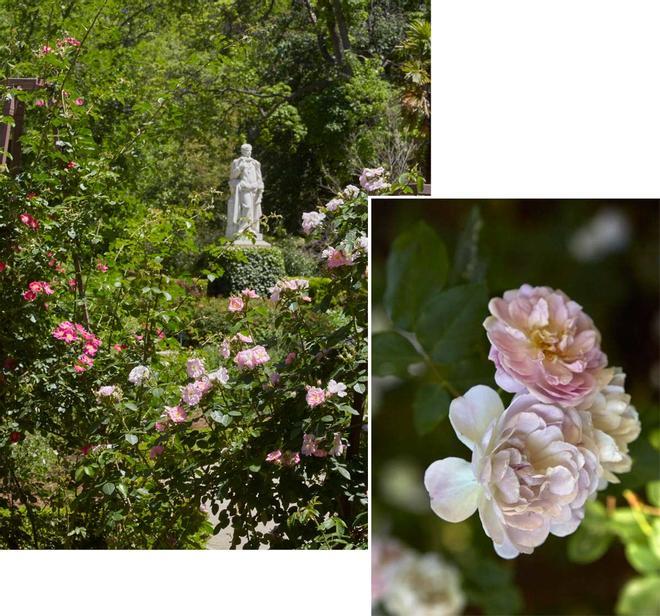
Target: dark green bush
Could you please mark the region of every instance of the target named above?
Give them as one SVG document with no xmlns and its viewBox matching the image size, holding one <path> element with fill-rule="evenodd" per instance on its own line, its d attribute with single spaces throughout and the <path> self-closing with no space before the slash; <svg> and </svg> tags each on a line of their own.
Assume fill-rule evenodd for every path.
<svg viewBox="0 0 660 616">
<path fill-rule="evenodd" d="M 319 272 L 319 259 L 311 252 L 305 248 L 305 239 L 298 237 L 287 237 L 278 241 L 278 246 L 282 249 L 286 273 L 289 277 L 308 277 L 317 276 Z"/>
<path fill-rule="evenodd" d="M 255 291 L 261 295 L 266 295 L 272 286 L 286 275 L 284 259 L 281 250 L 276 247 L 238 247 L 234 246 L 225 250 L 218 258 L 218 264 L 224 271 L 222 276 L 209 283 L 208 295 L 231 295 L 247 288 Z"/>
</svg>

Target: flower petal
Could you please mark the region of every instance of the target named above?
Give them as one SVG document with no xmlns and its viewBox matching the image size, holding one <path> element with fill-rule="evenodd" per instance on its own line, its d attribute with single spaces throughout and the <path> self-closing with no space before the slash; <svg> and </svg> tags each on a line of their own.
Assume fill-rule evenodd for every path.
<svg viewBox="0 0 660 616">
<path fill-rule="evenodd" d="M 482 489 L 475 477 L 470 463 L 460 458 L 451 457 L 436 461 L 430 465 L 426 471 L 424 480 L 425 486 L 431 498 L 431 507 L 436 514 L 443 519 L 450 522 L 459 522 L 465 520 L 475 512 Z"/>
<path fill-rule="evenodd" d="M 478 385 L 473 387 L 462 397 L 457 398 L 451 401 L 449 415 L 450 421 L 459 439 L 472 450 L 481 440 L 491 423 L 498 418 L 504 412 L 504 406 L 497 392 L 486 386 Z"/>
</svg>

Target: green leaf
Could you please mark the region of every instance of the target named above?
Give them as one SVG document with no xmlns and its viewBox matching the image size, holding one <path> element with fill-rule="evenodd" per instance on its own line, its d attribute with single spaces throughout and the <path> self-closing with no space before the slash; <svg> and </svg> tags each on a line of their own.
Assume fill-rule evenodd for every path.
<svg viewBox="0 0 660 616">
<path fill-rule="evenodd" d="M 112 482 L 108 482 L 103 485 L 102 489 L 103 493 L 104 493 L 109 496 L 115 491 L 115 486 Z"/>
<path fill-rule="evenodd" d="M 125 439 L 128 443 L 132 445 L 136 445 L 138 442 L 138 438 L 136 435 L 132 434 L 125 434 Z"/>
<path fill-rule="evenodd" d="M 450 363 L 473 355 L 484 337 L 482 323 L 487 313 L 487 293 L 484 283 L 473 283 L 434 293 L 423 306 L 416 330 L 418 340 L 437 363 Z"/>
<path fill-rule="evenodd" d="M 625 549 L 626 556 L 631 565 L 640 573 L 644 574 L 660 572 L 660 561 L 647 543 L 639 543 L 635 542 L 626 544 Z"/>
<path fill-rule="evenodd" d="M 357 383 L 353 386 L 353 390 L 359 394 L 361 394 L 365 393 L 366 389 L 365 385 L 361 383 Z"/>
<path fill-rule="evenodd" d="M 598 530 L 583 523 L 569 538 L 567 550 L 568 559 L 574 562 L 584 564 L 592 562 L 603 556 L 607 551 L 614 536 L 604 530 Z"/>
<path fill-rule="evenodd" d="M 121 483 L 116 486 L 118 492 L 125 498 L 127 498 L 128 494 L 128 492 L 127 487 L 123 484 Z"/>
<path fill-rule="evenodd" d="M 377 376 L 386 376 L 393 375 L 405 378 L 409 376 L 407 367 L 411 364 L 422 361 L 422 359 L 410 341 L 400 334 L 393 331 L 375 333 L 372 337 L 372 366 L 373 374 Z"/>
<path fill-rule="evenodd" d="M 128 409 L 133 411 L 137 411 L 138 409 L 137 405 L 135 403 L 128 401 L 126 402 L 124 402 L 124 407 Z"/>
<path fill-rule="evenodd" d="M 384 297 L 384 305 L 391 319 L 396 326 L 409 331 L 413 330 L 422 305 L 430 293 L 440 289 L 445 285 L 449 265 L 445 246 L 434 230 L 423 222 L 419 223 L 398 236 L 394 242 L 387 261 L 386 286 Z"/>
<path fill-rule="evenodd" d="M 413 409 L 414 413 L 413 418 L 415 428 L 420 435 L 424 435 L 428 433 L 438 426 L 447 416 L 450 402 L 450 397 L 443 387 L 436 383 L 427 383 L 418 388 L 413 404 Z"/>
<path fill-rule="evenodd" d="M 652 576 L 635 578 L 627 582 L 620 593 L 616 608 L 617 614 L 624 616 L 654 616 L 658 614 L 658 606 L 660 606 L 660 576 L 656 575 Z"/>
<path fill-rule="evenodd" d="M 336 466 L 336 469 L 338 473 L 348 480 L 352 479 L 351 478 L 349 471 L 344 467 L 342 466 Z"/>
<path fill-rule="evenodd" d="M 647 484 L 646 489 L 647 497 L 651 505 L 658 507 L 660 507 L 660 481 L 656 480 L 651 482 Z"/>
</svg>

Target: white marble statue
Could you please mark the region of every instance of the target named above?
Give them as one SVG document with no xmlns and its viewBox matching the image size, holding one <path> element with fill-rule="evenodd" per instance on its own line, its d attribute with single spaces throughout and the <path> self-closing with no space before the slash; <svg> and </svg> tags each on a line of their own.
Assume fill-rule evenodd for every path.
<svg viewBox="0 0 660 616">
<path fill-rule="evenodd" d="M 226 237 L 233 239 L 235 243 L 252 243 L 253 236 L 258 244 L 267 245 L 259 229 L 261 214 L 261 204 L 264 187 L 260 163 L 251 157 L 252 146 L 244 143 L 241 147 L 241 156 L 232 161 L 229 180 L 230 196 L 228 201 Z"/>
</svg>

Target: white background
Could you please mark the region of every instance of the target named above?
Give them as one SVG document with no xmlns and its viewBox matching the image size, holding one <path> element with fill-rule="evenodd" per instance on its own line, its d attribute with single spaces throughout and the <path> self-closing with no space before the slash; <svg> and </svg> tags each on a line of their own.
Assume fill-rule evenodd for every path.
<svg viewBox="0 0 660 616">
<path fill-rule="evenodd" d="M 660 1 L 519 0 L 433 0 L 433 195 L 451 197 L 660 197 Z M 185 615 L 230 614 L 300 614 L 352 616 L 369 613 L 369 558 L 367 553 L 311 552 L 48 552 L 0 553 L 1 614 L 58 614 L 63 613 Z"/>
</svg>

